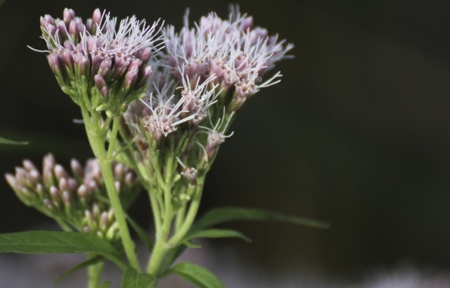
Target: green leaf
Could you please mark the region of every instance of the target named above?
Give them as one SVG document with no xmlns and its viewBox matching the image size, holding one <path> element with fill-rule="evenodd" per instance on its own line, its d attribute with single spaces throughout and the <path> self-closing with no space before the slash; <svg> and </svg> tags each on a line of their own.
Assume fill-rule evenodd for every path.
<svg viewBox="0 0 450 288">
<path fill-rule="evenodd" d="M 196 231 L 226 222 L 239 220 L 274 221 L 286 222 L 308 226 L 317 228 L 326 229 L 330 227 L 329 223 L 317 220 L 306 218 L 286 215 L 261 209 L 247 208 L 228 207 L 226 208 L 220 208 L 212 210 L 205 215 L 205 216 L 195 223 L 191 229 L 191 231 Z"/>
<path fill-rule="evenodd" d="M 181 277 L 192 283 L 199 288 L 225 288 L 225 285 L 212 273 L 206 269 L 200 266 L 191 263 L 183 262 L 176 265 L 169 270 L 166 275 L 175 273 Z"/>
<path fill-rule="evenodd" d="M 57 282 L 56 282 L 54 287 L 56 288 L 65 278 L 74 272 L 85 267 L 86 267 L 97 264 L 98 263 L 104 261 L 105 258 L 101 256 L 96 256 L 94 257 L 89 259 L 78 264 L 70 269 L 58 278 Z"/>
<path fill-rule="evenodd" d="M 23 142 L 25 141 L 19 142 L 10 140 L 0 137 L 0 144 L 17 145 L 26 145 L 29 143 L 27 142 Z M 2 0 L 0 0 L 0 5 L 2 4 Z"/>
<path fill-rule="evenodd" d="M 36 254 L 71 254 L 88 253 L 99 254 L 110 260 L 123 269 L 125 269 L 126 266 L 121 259 L 118 251 L 107 241 L 96 236 L 73 232 L 49 231 L 29 231 L 25 232 L 4 234 L 0 234 L 0 253 L 13 253 Z"/>
<path fill-rule="evenodd" d="M 135 269 L 131 267 L 127 267 L 125 271 L 124 276 L 122 280 L 121 288 L 147 288 L 151 284 L 154 279 L 152 276 L 146 273 L 138 273 Z"/>
<path fill-rule="evenodd" d="M 185 237 L 184 240 L 190 240 L 196 238 L 226 238 L 235 237 L 240 238 L 246 241 L 251 242 L 251 239 L 246 236 L 240 232 L 234 230 L 226 229 L 209 229 L 207 230 L 193 231 L 188 233 Z"/>
<path fill-rule="evenodd" d="M 100 285 L 99 288 L 109 288 L 112 284 L 113 283 L 109 281 L 107 282 L 106 282 Z"/>
<path fill-rule="evenodd" d="M 0 6 L 3 4 L 4 0 L 0 0 Z"/>
<path fill-rule="evenodd" d="M 133 220 L 127 214 L 127 219 L 128 221 L 136 232 L 138 236 L 143 242 L 147 247 L 149 251 L 152 251 L 154 246 L 153 242 L 150 237 L 148 233 L 142 228 Z"/>
<path fill-rule="evenodd" d="M 186 240 L 187 241 L 183 241 L 182 244 L 186 245 L 187 247 L 197 249 L 197 248 L 201 248 L 201 246 L 199 245 Z"/>
</svg>

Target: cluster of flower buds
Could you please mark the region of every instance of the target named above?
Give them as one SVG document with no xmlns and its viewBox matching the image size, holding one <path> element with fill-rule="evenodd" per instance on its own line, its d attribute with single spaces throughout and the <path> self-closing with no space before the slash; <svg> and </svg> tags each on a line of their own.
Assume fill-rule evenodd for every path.
<svg viewBox="0 0 450 288">
<path fill-rule="evenodd" d="M 284 41 L 278 42 L 278 35 L 269 36 L 268 31 L 263 28 L 253 26 L 253 17 L 242 14 L 236 9 L 232 9 L 229 20 L 222 20 L 214 12 L 203 18 L 190 30 L 186 14 L 185 24 L 180 33 L 176 33 L 174 27 L 170 26 L 163 32 L 167 51 L 166 63 L 173 68 L 174 74 L 179 80 L 190 79 L 192 85 L 198 85 L 198 80 L 202 83 L 214 75 L 213 83 L 217 84 L 226 91 L 232 89 L 235 95 L 230 104 L 229 110 L 237 111 L 248 97 L 252 96 L 262 88 L 278 83 L 277 78 L 282 76 L 278 72 L 270 79 L 262 83 L 262 78 L 265 72 L 274 67 L 274 63 L 286 57 L 286 52 L 293 48 L 292 44 L 284 45 Z"/>
<path fill-rule="evenodd" d="M 126 104 L 140 97 L 146 88 L 147 82 L 152 71 L 151 66 L 147 66 L 158 38 L 154 37 L 157 21 L 152 25 L 147 26 L 145 20 L 138 21 L 135 16 L 121 20 L 117 31 L 116 28 L 117 18 L 110 18 L 109 13 L 102 13 L 97 8 L 93 13 L 92 18 L 84 22 L 76 16 L 74 10 L 66 8 L 63 13 L 63 19 L 55 19 L 49 15 L 40 18 L 42 37 L 46 42 L 49 64 L 64 92 L 80 105 L 80 100 L 87 95 L 91 105 L 98 110 L 114 111 Z"/>
<path fill-rule="evenodd" d="M 54 155 L 48 154 L 43 158 L 43 167 L 41 173 L 31 161 L 23 160 L 23 167 L 16 167 L 15 175 L 9 174 L 5 175 L 7 181 L 21 201 L 28 206 L 33 207 L 67 227 L 114 241 L 119 239 L 118 225 L 109 201 L 98 161 L 94 159 L 88 160 L 84 168 L 76 159 L 71 159 L 71 174 L 55 161 Z M 137 196 L 137 183 L 136 178 L 129 168 L 120 163 L 113 162 L 113 168 L 116 188 L 119 192 L 122 201 L 128 203 Z"/>
</svg>

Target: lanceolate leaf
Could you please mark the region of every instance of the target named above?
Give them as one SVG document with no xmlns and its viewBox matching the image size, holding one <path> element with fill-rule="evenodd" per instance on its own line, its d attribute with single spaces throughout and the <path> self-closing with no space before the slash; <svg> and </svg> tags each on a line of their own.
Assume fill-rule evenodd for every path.
<svg viewBox="0 0 450 288">
<path fill-rule="evenodd" d="M 99 286 L 99 288 L 109 288 L 112 284 L 112 282 L 108 282 L 110 281 L 106 282 Z"/>
<path fill-rule="evenodd" d="M 243 234 L 240 232 L 234 230 L 224 229 L 207 229 L 209 230 L 194 231 L 189 233 L 185 236 L 184 240 L 190 240 L 196 238 L 226 238 L 235 237 L 240 238 L 249 242 L 251 242 L 251 239 L 247 237 Z"/>
<path fill-rule="evenodd" d="M 123 269 L 126 267 L 116 249 L 108 242 L 95 236 L 74 232 L 46 231 L 31 231 L 27 232 L 0 234 L 0 253 L 9 253 L 40 254 L 82 254 L 86 253 L 95 254 L 99 254 L 112 261 Z"/>
<path fill-rule="evenodd" d="M 121 288 L 146 288 L 150 285 L 154 278 L 150 275 L 146 273 L 138 273 L 135 269 L 131 267 L 127 267 L 125 271 L 124 276 L 122 280 Z"/>
<path fill-rule="evenodd" d="M 80 263 L 70 269 L 58 278 L 57 282 L 56 282 L 54 287 L 56 288 L 65 278 L 74 272 L 85 267 L 91 266 L 101 262 L 104 261 L 105 258 L 101 256 L 96 256 Z"/>
<path fill-rule="evenodd" d="M 172 274 L 176 274 L 183 278 L 192 283 L 199 288 L 225 288 L 225 285 L 212 273 L 206 269 L 200 266 L 191 263 L 183 262 L 176 265 L 169 270 L 165 275 Z"/>
<path fill-rule="evenodd" d="M 19 142 L 10 140 L 0 137 L 0 144 L 18 145 L 26 145 L 29 143 L 24 141 Z M 0 0 L 0 7 L 1 5 L 3 1 L 4 0 Z"/>
<path fill-rule="evenodd" d="M 245 208 L 228 207 L 226 208 L 220 208 L 212 210 L 209 212 L 192 227 L 191 231 L 196 231 L 219 224 L 227 222 L 240 220 L 275 221 L 279 221 L 325 229 L 330 227 L 329 223 L 312 219 L 300 217 L 286 215 L 261 209 Z"/>
<path fill-rule="evenodd" d="M 196 249 L 199 248 L 201 248 L 201 246 L 197 244 L 191 242 L 191 241 L 185 240 L 187 241 L 184 241 L 181 243 L 190 248 Z"/>
</svg>

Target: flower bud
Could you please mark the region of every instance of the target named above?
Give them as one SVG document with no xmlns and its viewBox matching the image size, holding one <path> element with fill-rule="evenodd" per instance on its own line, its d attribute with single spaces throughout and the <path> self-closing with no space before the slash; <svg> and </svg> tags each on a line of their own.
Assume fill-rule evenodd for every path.
<svg viewBox="0 0 450 288">
<path fill-rule="evenodd" d="M 45 18 L 41 16 L 40 19 L 40 26 L 44 28 L 45 28 L 47 27 L 49 23 L 48 22 Z"/>
<path fill-rule="evenodd" d="M 44 19 L 50 24 L 55 25 L 55 21 L 53 17 L 51 15 L 47 14 L 45 16 L 44 14 Z"/>
<path fill-rule="evenodd" d="M 107 87 L 103 87 L 100 91 L 101 94 L 104 99 L 106 99 L 108 97 L 109 93 L 109 91 Z"/>
<path fill-rule="evenodd" d="M 99 68 L 98 73 L 99 74 L 103 76 L 105 76 L 111 71 L 112 61 L 110 57 L 106 57 L 101 63 Z"/>
<path fill-rule="evenodd" d="M 92 23 L 94 24 L 93 27 L 100 26 L 100 23 L 102 18 L 102 14 L 99 8 L 98 8 L 94 10 L 92 17 Z"/>
<path fill-rule="evenodd" d="M 49 199 L 44 199 L 43 202 L 45 206 L 46 206 L 48 210 L 53 210 L 54 208 L 54 207 L 52 203 Z"/>
<path fill-rule="evenodd" d="M 63 167 L 61 165 L 57 164 L 56 166 L 55 164 L 54 172 L 57 179 L 60 180 L 63 178 L 67 178 L 69 177 L 67 173 Z"/>
<path fill-rule="evenodd" d="M 68 31 L 72 38 L 74 42 L 78 41 L 79 34 L 80 30 L 79 32 L 77 24 L 74 20 L 72 20 L 69 25 L 69 27 Z"/>
<path fill-rule="evenodd" d="M 94 76 L 94 81 L 96 86 L 99 91 L 101 91 L 102 88 L 106 86 L 106 83 L 103 77 L 103 76 L 98 74 Z"/>
<path fill-rule="evenodd" d="M 59 189 L 62 191 L 68 191 L 69 189 L 68 180 L 67 182 L 66 178 L 61 178 L 59 182 Z"/>
<path fill-rule="evenodd" d="M 78 74 L 80 78 L 83 75 L 87 77 L 88 77 L 90 68 L 90 62 L 88 57 L 84 56 L 83 56 L 79 62 L 78 65 Z"/>
<path fill-rule="evenodd" d="M 142 61 L 143 65 L 146 65 L 150 59 L 151 55 L 151 48 L 148 47 L 148 48 L 143 49 L 141 54 L 139 58 Z"/>
<path fill-rule="evenodd" d="M 15 190 L 17 189 L 16 183 L 16 179 L 12 174 L 8 173 L 6 173 L 5 176 L 5 178 L 8 183 L 11 187 L 12 188 Z"/>
<path fill-rule="evenodd" d="M 86 30 L 91 34 L 95 35 L 95 33 L 92 29 L 93 26 L 92 19 L 87 19 L 86 22 L 85 27 L 86 25 Z"/>
<path fill-rule="evenodd" d="M 124 85 L 125 90 L 128 90 L 133 86 L 137 79 L 138 72 L 138 68 L 134 67 L 131 67 L 131 69 L 129 69 L 125 76 L 125 80 Z"/>
<path fill-rule="evenodd" d="M 41 200 L 42 198 L 43 200 L 44 196 L 45 188 L 44 187 L 41 183 L 40 183 L 36 185 L 36 190 L 37 194 Z"/>
<path fill-rule="evenodd" d="M 68 181 L 68 184 L 70 191 L 74 191 L 73 192 L 77 191 L 78 187 L 78 184 L 76 180 L 72 178 L 71 177 Z"/>
<path fill-rule="evenodd" d="M 61 201 L 61 194 L 59 190 L 54 186 L 53 185 L 50 189 L 50 194 L 52 198 L 54 203 L 60 203 Z"/>
<path fill-rule="evenodd" d="M 49 64 L 50 67 L 55 75 L 60 81 L 65 82 L 65 79 L 63 71 L 62 72 L 60 61 L 58 56 L 56 53 L 52 53 L 47 56 L 47 57 Z"/>
<path fill-rule="evenodd" d="M 70 163 L 73 175 L 79 180 L 81 180 L 84 176 L 84 172 L 82 167 L 80 163 L 75 159 L 71 159 L 71 161 Z"/>
<path fill-rule="evenodd" d="M 27 159 L 26 159 L 21 163 L 23 163 L 23 167 L 27 170 L 29 171 L 36 170 L 36 168 L 34 164 L 32 163 L 33 162 Z"/>
<path fill-rule="evenodd" d="M 65 191 L 62 196 L 63 200 L 66 205 L 69 205 L 71 201 L 71 197 L 69 192 Z"/>
<path fill-rule="evenodd" d="M 124 181 L 127 186 L 131 186 L 133 183 L 133 178 L 134 178 L 132 173 L 130 172 L 128 172 L 125 176 L 125 177 Z"/>
<path fill-rule="evenodd" d="M 83 184 L 81 185 L 80 185 L 77 191 L 77 195 L 81 198 L 83 199 L 87 197 L 88 193 L 88 191 L 85 185 Z"/>
<path fill-rule="evenodd" d="M 72 20 L 75 16 L 75 11 L 71 9 L 65 8 L 63 12 L 63 18 L 64 22 L 68 25 Z"/>
<path fill-rule="evenodd" d="M 150 77 L 152 73 L 152 69 L 151 66 L 146 66 L 148 67 L 145 67 L 143 72 L 140 78 L 136 84 L 135 87 L 137 89 L 139 89 L 143 87 L 147 84 Z"/>
<path fill-rule="evenodd" d="M 67 30 L 65 23 L 63 21 L 59 21 L 56 25 L 56 27 L 58 30 L 58 32 L 62 39 L 64 40 L 68 39 Z"/>
<path fill-rule="evenodd" d="M 109 220 L 108 222 L 108 214 L 106 211 L 101 214 L 100 225 L 100 227 L 103 232 L 107 232 L 106 231 L 108 224 Z"/>
</svg>

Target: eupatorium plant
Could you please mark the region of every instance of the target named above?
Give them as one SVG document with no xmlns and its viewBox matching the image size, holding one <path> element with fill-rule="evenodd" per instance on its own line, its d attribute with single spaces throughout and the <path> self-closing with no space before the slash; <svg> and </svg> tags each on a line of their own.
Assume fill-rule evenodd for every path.
<svg viewBox="0 0 450 288">
<path fill-rule="evenodd" d="M 48 46 L 46 50 L 36 50 L 46 53 L 50 67 L 60 87 L 80 108 L 88 139 L 95 157 L 87 161 L 84 167 L 76 160 L 72 160 L 70 172 L 57 163 L 51 154 L 44 156 L 42 171 L 27 159 L 13 174 L 6 174 L 6 179 L 21 201 L 55 220 L 64 231 L 41 231 L 14 233 L 0 236 L 0 252 L 39 253 L 85 253 L 88 259 L 73 269 L 88 267 L 88 287 L 109 287 L 109 282 L 101 283 L 101 274 L 104 261 L 111 260 L 124 270 L 122 287 L 156 287 L 158 280 L 167 275 L 175 273 L 200 287 L 225 287 L 216 277 L 204 268 L 190 263 L 173 263 L 187 247 L 199 247 L 191 240 L 199 238 L 237 237 L 247 239 L 241 232 L 225 229 L 212 229 L 214 225 L 233 220 L 278 220 L 326 228 L 326 223 L 254 209 L 226 208 L 212 210 L 195 223 L 206 176 L 221 146 L 232 133 L 230 127 L 241 107 L 261 89 L 279 83 L 280 71 L 266 78 L 267 73 L 294 46 L 278 40 L 277 35 L 270 35 L 266 29 L 254 25 L 252 17 L 240 13 L 236 6 L 225 21 L 212 12 L 190 27 L 186 14 L 183 28 L 178 33 L 173 26 L 163 26 L 158 21 L 150 25 L 133 17 L 119 21 L 96 8 L 91 18 L 84 22 L 70 9 L 64 9 L 62 20 L 46 15 L 40 19 L 42 38 Z M 154 222 L 154 237 L 135 223 L 125 212 L 130 206 L 140 190 L 146 191 Z M 136 246 L 129 232 L 128 223 L 149 249 L 150 256 L 146 267 L 140 267 L 136 255 Z M 120 257 L 122 253 L 126 254 L 127 262 Z"/>
</svg>

